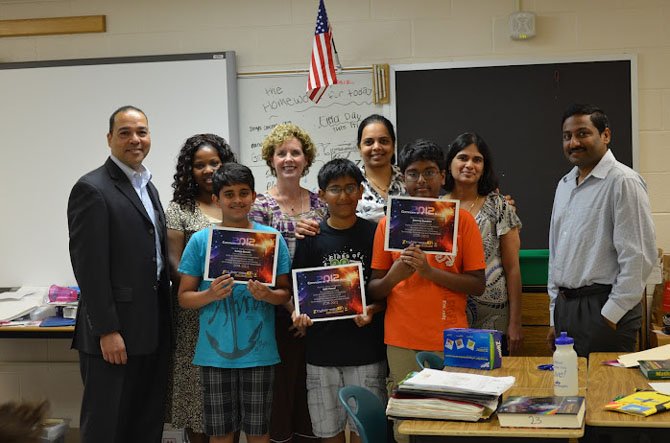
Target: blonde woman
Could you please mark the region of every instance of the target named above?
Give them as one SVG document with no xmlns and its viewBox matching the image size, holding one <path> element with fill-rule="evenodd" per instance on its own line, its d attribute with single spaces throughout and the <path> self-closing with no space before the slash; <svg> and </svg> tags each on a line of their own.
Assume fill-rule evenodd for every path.
<svg viewBox="0 0 670 443">
<path fill-rule="evenodd" d="M 265 138 L 262 148 L 262 155 L 277 183 L 265 193 L 258 195 L 256 201 L 249 214 L 250 219 L 272 227 L 281 232 L 288 245 L 292 259 L 295 251 L 295 228 L 299 220 L 304 219 L 322 220 L 326 213 L 326 207 L 316 194 L 301 186 L 300 181 L 306 175 L 316 156 L 316 149 L 309 135 L 299 127 L 293 124 L 278 124 Z M 275 322 L 277 344 L 281 360 L 275 369 L 275 376 L 270 436 L 272 441 L 283 442 L 298 441 L 304 438 L 314 438 L 307 403 L 305 356 L 304 338 L 295 336 L 290 314 L 285 308 L 277 306 Z"/>
</svg>

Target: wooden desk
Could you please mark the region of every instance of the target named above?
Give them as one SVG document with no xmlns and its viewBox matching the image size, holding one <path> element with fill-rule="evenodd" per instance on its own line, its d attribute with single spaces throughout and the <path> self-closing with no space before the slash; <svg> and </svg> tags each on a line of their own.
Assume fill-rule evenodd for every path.
<svg viewBox="0 0 670 443">
<path fill-rule="evenodd" d="M 73 336 L 74 326 L 51 327 L 27 326 L 2 326 L 0 329 L 0 338 L 41 338 L 45 339 L 50 338 L 67 338 L 71 339 Z"/>
<path fill-rule="evenodd" d="M 614 352 L 594 352 L 589 355 L 588 388 L 586 400 L 586 426 L 597 428 L 617 428 L 606 430 L 595 429 L 601 434 L 606 433 L 621 436 L 623 441 L 632 441 L 629 437 L 637 436 L 642 433 L 659 437 L 663 436 L 664 442 L 670 433 L 667 429 L 653 429 L 657 428 L 670 428 L 670 412 L 663 412 L 646 417 L 641 417 L 604 410 L 603 406 L 617 396 L 631 394 L 637 389 L 649 389 L 649 382 L 638 368 L 620 368 L 612 366 L 603 365 L 602 361 L 615 360 L 619 354 Z M 650 441 L 660 441 L 653 437 Z M 632 428 L 627 430 L 621 428 Z"/>
<path fill-rule="evenodd" d="M 467 442 L 495 438 L 496 442 L 507 441 L 517 441 L 521 437 L 530 438 L 561 439 L 578 438 L 584 435 L 584 426 L 580 429 L 542 429 L 520 428 L 501 428 L 496 414 L 488 420 L 481 422 L 438 421 L 426 420 L 402 420 L 397 430 L 402 434 L 410 435 L 413 442 L 427 442 L 442 439 L 446 436 L 455 437 L 468 437 Z M 503 357 L 502 367 L 494 370 L 487 371 L 448 367 L 447 370 L 455 372 L 466 372 L 494 376 L 512 376 L 516 378 L 515 385 L 504 394 L 504 398 L 515 395 L 536 396 L 553 396 L 553 372 L 536 369 L 538 365 L 552 362 L 551 357 Z M 579 358 L 578 376 L 581 395 L 585 396 L 587 379 L 587 363 L 585 358 Z"/>
</svg>

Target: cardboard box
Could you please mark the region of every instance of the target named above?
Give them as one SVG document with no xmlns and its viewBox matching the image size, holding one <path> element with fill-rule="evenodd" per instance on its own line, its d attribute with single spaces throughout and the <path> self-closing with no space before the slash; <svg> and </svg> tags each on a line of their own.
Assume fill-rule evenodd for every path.
<svg viewBox="0 0 670 443">
<path fill-rule="evenodd" d="M 495 330 L 488 330 L 464 328 L 454 328 L 444 330 L 444 366 L 451 366 L 490 370 L 500 367 L 502 358 L 501 351 L 501 342 L 502 332 Z"/>
</svg>

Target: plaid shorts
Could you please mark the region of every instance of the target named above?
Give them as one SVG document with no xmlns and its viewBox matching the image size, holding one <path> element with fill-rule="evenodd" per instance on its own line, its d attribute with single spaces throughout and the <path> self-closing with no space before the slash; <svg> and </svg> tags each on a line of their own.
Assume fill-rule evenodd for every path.
<svg viewBox="0 0 670 443">
<path fill-rule="evenodd" d="M 206 434 L 212 436 L 221 436 L 241 430 L 246 434 L 259 436 L 269 433 L 270 414 L 272 402 L 272 390 L 274 375 L 274 366 L 265 366 L 245 368 L 220 368 L 203 366 L 201 370 L 201 376 L 204 389 L 204 421 Z"/>
</svg>

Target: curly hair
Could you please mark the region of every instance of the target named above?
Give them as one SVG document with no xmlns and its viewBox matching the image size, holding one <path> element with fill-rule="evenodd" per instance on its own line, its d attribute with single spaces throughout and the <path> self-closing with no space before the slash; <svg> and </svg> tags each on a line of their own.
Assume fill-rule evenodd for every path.
<svg viewBox="0 0 670 443">
<path fill-rule="evenodd" d="M 174 190 L 173 197 L 173 201 L 179 204 L 183 209 L 193 211 L 195 210 L 198 187 L 193 174 L 193 161 L 196 153 L 202 146 L 209 146 L 215 149 L 218 153 L 222 164 L 230 162 L 236 162 L 235 157 L 230 147 L 224 138 L 214 134 L 207 133 L 205 134 L 197 134 L 188 138 L 180 150 L 177 160 L 176 172 L 172 186 Z"/>
<path fill-rule="evenodd" d="M 310 136 L 302 129 L 296 125 L 291 123 L 284 123 L 276 125 L 263 141 L 262 148 L 262 157 L 270 169 L 273 176 L 276 176 L 276 171 L 272 164 L 272 160 L 275 152 L 275 149 L 288 140 L 295 137 L 301 144 L 303 153 L 306 159 L 307 163 L 303 171 L 302 176 L 306 175 L 316 156 L 316 148 Z"/>
</svg>

